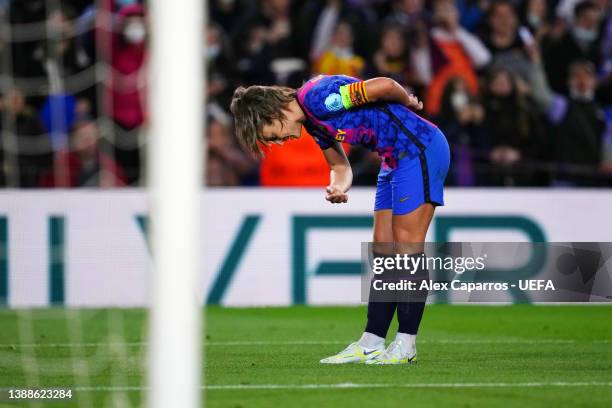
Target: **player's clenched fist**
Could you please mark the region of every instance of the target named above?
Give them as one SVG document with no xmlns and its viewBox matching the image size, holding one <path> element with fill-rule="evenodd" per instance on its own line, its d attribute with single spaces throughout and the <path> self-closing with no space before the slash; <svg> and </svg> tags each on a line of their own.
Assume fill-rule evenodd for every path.
<svg viewBox="0 0 612 408">
<path fill-rule="evenodd" d="M 332 203 L 344 203 L 348 202 L 348 194 L 347 194 L 340 189 L 334 186 L 331 185 L 326 188 L 326 200 Z"/>
<path fill-rule="evenodd" d="M 411 94 L 408 97 L 408 101 L 407 106 L 412 109 L 416 110 L 420 110 L 423 108 L 423 104 L 415 95 Z"/>
</svg>

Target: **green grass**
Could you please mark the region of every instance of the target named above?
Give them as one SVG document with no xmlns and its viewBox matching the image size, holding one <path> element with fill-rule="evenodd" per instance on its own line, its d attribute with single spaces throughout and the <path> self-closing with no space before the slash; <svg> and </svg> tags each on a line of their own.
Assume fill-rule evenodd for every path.
<svg viewBox="0 0 612 408">
<path fill-rule="evenodd" d="M 320 365 L 317 360 L 339 350 L 359 336 L 364 324 L 365 308 L 340 308 L 304 307 L 257 309 L 210 308 L 207 313 L 206 346 L 206 402 L 213 407 L 279 407 L 433 406 L 489 407 L 495 406 L 540 407 L 563 406 L 584 407 L 609 406 L 612 402 L 612 306 L 452 306 L 432 305 L 427 308 L 418 341 L 419 363 L 410 366 Z M 143 310 L 80 310 L 49 309 L 30 312 L 0 311 L 0 388 L 44 386 L 61 387 L 93 387 L 93 391 L 77 391 L 71 405 L 64 402 L 48 406 L 121 406 L 121 400 L 139 407 L 142 403 L 143 374 L 146 358 L 145 332 L 146 314 Z M 323 386 L 344 383 L 390 385 L 386 388 L 320 388 Z M 126 391 L 111 391 L 99 389 L 106 386 L 136 387 Z M 294 341 L 306 344 L 273 344 Z M 264 388 L 260 385 L 271 385 L 282 388 Z M 78 374 L 78 366 L 87 369 Z"/>
</svg>

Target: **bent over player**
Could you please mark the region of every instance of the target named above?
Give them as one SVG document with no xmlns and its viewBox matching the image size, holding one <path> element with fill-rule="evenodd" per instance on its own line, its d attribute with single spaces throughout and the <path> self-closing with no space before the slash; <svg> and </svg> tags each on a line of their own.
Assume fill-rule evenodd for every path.
<svg viewBox="0 0 612 408">
<path fill-rule="evenodd" d="M 346 76 L 338 75 L 330 76 L 320 75 L 310 80 L 297 90 L 278 86 L 260 86 L 240 87 L 234 92 L 231 108 L 235 121 L 237 138 L 254 152 L 261 153 L 260 145 L 283 144 L 286 140 L 299 137 L 302 125 L 319 145 L 330 167 L 330 182 L 326 190 L 326 200 L 332 203 L 344 203 L 348 201 L 347 193 L 352 183 L 351 167 L 340 142 L 364 146 L 378 153 L 382 159 L 377 185 L 374 208 L 374 243 L 416 244 L 424 242 L 436 206 L 443 205 L 443 186 L 448 170 L 450 157 L 448 144 L 443 134 L 435 125 L 412 112 L 409 108 L 422 110 L 422 103 L 392 79 L 383 77 L 362 81 Z M 426 302 L 376 302 L 369 299 L 366 328 L 361 338 L 334 356 L 322 359 L 321 363 L 339 364 L 344 363 L 398 364 L 416 361 L 416 337 Z M 385 337 L 396 310 L 399 326 L 395 340 L 385 349 Z"/>
</svg>

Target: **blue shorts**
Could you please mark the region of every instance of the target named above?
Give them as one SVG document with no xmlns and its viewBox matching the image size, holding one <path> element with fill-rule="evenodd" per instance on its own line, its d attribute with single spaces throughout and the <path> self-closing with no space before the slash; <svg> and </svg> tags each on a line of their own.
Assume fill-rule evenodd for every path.
<svg viewBox="0 0 612 408">
<path fill-rule="evenodd" d="M 444 206 L 443 188 L 450 164 L 450 153 L 447 141 L 443 133 L 438 129 L 430 143 L 419 156 L 412 158 L 404 158 L 399 160 L 396 168 L 392 169 L 387 166 L 381 167 L 378 177 L 374 211 L 392 209 L 393 215 L 403 215 L 411 212 L 424 203 L 431 203 L 435 206 Z"/>
</svg>

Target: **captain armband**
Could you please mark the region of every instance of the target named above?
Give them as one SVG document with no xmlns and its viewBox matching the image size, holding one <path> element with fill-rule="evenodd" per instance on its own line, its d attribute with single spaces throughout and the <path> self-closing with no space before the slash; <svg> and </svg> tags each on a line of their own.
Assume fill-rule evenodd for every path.
<svg viewBox="0 0 612 408">
<path fill-rule="evenodd" d="M 369 102 L 369 100 L 366 93 L 364 81 L 360 81 L 349 84 L 340 86 L 340 94 L 342 98 L 342 102 L 345 109 L 350 109 L 351 107 L 355 107 L 363 105 Z"/>
</svg>

